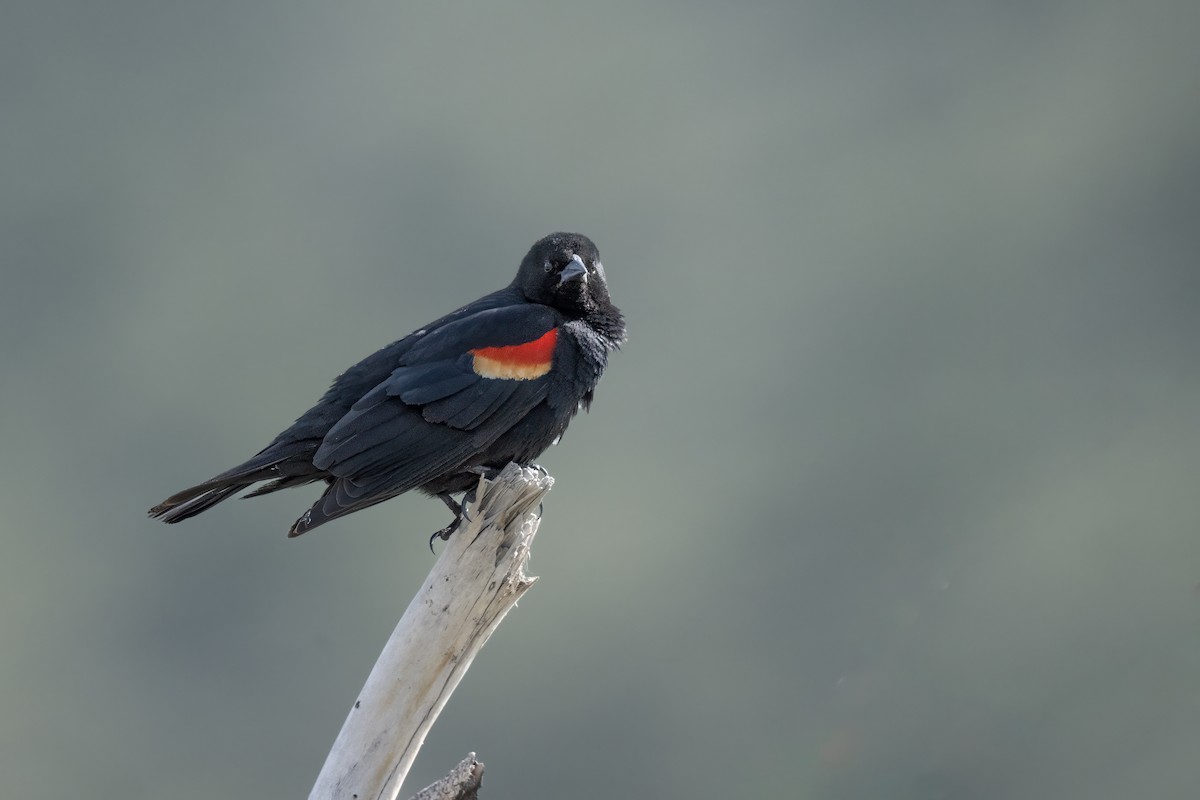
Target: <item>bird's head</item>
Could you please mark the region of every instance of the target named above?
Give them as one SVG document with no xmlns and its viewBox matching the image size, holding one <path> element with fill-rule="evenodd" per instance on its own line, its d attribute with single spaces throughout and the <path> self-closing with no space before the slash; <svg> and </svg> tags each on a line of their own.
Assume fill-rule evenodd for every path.
<svg viewBox="0 0 1200 800">
<path fill-rule="evenodd" d="M 553 307 L 569 317 L 585 317 L 612 307 L 603 267 L 595 244 L 585 236 L 575 233 L 555 233 L 536 242 L 522 261 L 515 283 L 527 300 Z"/>
</svg>

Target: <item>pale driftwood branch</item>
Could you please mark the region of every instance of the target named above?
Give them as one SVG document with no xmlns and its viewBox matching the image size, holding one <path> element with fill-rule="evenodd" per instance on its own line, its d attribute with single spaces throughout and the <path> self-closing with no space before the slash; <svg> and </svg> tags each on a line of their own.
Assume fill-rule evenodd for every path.
<svg viewBox="0 0 1200 800">
<path fill-rule="evenodd" d="M 394 800 L 430 728 L 482 645 L 535 579 L 524 576 L 531 542 L 539 525 L 539 503 L 554 482 L 545 472 L 510 464 L 493 480 L 482 479 L 463 525 L 452 536 L 386 644 L 340 732 L 310 794 L 310 800 Z"/>
<path fill-rule="evenodd" d="M 410 800 L 477 800 L 485 764 L 476 760 L 475 753 L 472 752 L 443 778 L 420 791 Z"/>
</svg>

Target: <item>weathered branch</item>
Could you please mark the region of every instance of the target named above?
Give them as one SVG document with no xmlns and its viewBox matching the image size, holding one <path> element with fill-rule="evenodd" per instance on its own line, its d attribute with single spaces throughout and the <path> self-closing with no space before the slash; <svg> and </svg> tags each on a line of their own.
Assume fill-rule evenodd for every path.
<svg viewBox="0 0 1200 800">
<path fill-rule="evenodd" d="M 394 800 L 430 728 L 477 653 L 506 614 L 535 581 L 523 573 L 540 519 L 539 503 L 554 482 L 545 472 L 510 464 L 493 481 L 482 478 L 463 524 L 452 536 L 389 639 L 335 741 L 310 795 L 311 800 Z"/>
<path fill-rule="evenodd" d="M 411 800 L 477 800 L 479 790 L 485 765 L 475 759 L 475 753 L 472 752 L 443 778 L 418 792 Z"/>
</svg>

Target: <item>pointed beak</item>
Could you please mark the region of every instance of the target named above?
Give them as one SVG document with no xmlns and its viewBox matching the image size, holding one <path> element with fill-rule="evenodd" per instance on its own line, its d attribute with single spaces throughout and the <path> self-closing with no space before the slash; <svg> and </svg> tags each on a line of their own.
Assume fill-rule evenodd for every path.
<svg viewBox="0 0 1200 800">
<path fill-rule="evenodd" d="M 560 280 L 558 285 L 561 286 L 570 281 L 579 280 L 586 284 L 587 282 L 587 270 L 585 264 L 579 255 L 573 255 L 571 261 L 563 269 L 560 275 Z"/>
</svg>

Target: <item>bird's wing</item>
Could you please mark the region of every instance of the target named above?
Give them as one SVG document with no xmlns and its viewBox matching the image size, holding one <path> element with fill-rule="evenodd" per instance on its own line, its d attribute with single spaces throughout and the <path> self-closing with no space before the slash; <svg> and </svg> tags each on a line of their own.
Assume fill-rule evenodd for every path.
<svg viewBox="0 0 1200 800">
<path fill-rule="evenodd" d="M 395 493 L 419 486 L 440 474 L 466 464 L 545 399 L 557 341 L 560 316 L 546 306 L 528 304 L 480 311 L 423 334 L 406 353 L 401 366 L 358 401 L 328 432 L 313 459 L 313 465 L 351 483 L 345 489 L 360 497 L 386 492 Z"/>
</svg>

